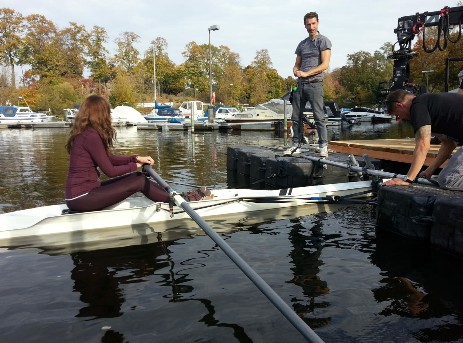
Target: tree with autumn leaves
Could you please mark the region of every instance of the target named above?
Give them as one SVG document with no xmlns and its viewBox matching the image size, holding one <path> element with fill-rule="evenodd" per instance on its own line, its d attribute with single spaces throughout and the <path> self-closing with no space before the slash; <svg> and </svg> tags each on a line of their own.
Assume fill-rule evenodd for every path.
<svg viewBox="0 0 463 343">
<path fill-rule="evenodd" d="M 166 100 L 172 95 L 209 102 L 209 45 L 189 41 L 183 53 L 184 62 L 178 66 L 172 62 L 167 53 L 168 42 L 163 37 L 157 37 L 146 51 L 141 52 L 134 48 L 140 37 L 134 32 L 122 32 L 115 41 L 117 47 L 112 56 L 106 47 L 110 38 L 103 27 L 95 26 L 88 30 L 83 26 L 72 22 L 66 27 L 60 29 L 43 15 L 34 14 L 25 16 L 11 9 L 1 8 L 0 13 L 0 64 L 4 67 L 0 77 L 0 103 L 12 102 L 20 96 L 25 97 L 30 105 L 39 110 L 51 109 L 57 115 L 62 109 L 81 102 L 91 92 L 106 95 L 113 106 L 153 100 L 154 62 L 156 66 L 156 92 Z M 242 67 L 239 55 L 226 46 L 211 46 L 212 64 L 211 77 L 217 101 L 227 105 L 249 104 L 254 105 L 265 102 L 272 98 L 279 98 L 297 84 L 293 76 L 282 78 L 273 66 L 267 49 L 257 50 L 254 60 L 247 66 Z M 380 82 L 391 79 L 393 62 L 387 58 L 392 52 L 392 43 L 387 43 L 373 53 L 362 51 L 349 54 L 345 66 L 330 71 L 326 74 L 324 86 L 326 100 L 335 101 L 341 106 L 373 106 L 378 100 L 378 87 Z M 462 41 L 448 45 L 447 50 L 425 53 L 421 35 L 413 47 L 417 56 L 410 61 L 411 81 L 421 85 L 427 83 L 422 70 L 434 70 L 428 75 L 429 91 L 443 91 L 445 61 L 446 57 L 461 57 Z M 450 65 L 451 86 L 457 83 L 456 75 L 463 67 L 463 63 Z M 433 31 L 429 30 L 426 38 L 432 45 Z M 18 88 L 18 67 L 22 72 Z M 291 71 L 292 60 L 288 64 L 288 75 Z"/>
</svg>

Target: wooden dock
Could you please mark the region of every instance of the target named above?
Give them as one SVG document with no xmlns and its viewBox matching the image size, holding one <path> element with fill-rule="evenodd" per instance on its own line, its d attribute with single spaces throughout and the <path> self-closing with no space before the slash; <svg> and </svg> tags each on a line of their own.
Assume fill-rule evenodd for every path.
<svg viewBox="0 0 463 343">
<path fill-rule="evenodd" d="M 415 145 L 415 141 L 414 138 L 405 138 L 403 139 L 387 139 L 365 140 L 333 141 L 329 142 L 329 149 L 341 153 L 348 154 L 352 154 L 356 156 L 361 156 L 366 154 L 371 158 L 396 162 L 407 163 L 411 163 Z M 435 158 L 439 149 L 440 145 L 432 144 L 424 164 L 428 167 Z"/>
</svg>

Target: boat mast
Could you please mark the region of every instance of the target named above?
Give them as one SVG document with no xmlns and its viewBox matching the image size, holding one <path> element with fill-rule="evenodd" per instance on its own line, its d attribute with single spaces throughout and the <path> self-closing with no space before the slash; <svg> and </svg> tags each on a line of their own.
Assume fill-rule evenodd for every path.
<svg viewBox="0 0 463 343">
<path fill-rule="evenodd" d="M 157 98 L 156 81 L 156 65 L 155 50 L 155 46 L 153 43 L 153 75 L 154 93 L 154 101 L 155 103 Z"/>
</svg>

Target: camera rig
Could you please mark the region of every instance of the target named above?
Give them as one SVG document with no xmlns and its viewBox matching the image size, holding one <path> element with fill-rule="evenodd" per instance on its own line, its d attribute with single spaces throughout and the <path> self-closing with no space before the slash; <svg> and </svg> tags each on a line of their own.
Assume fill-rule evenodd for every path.
<svg viewBox="0 0 463 343">
<path fill-rule="evenodd" d="M 410 72 L 409 61 L 417 54 L 411 50 L 411 44 L 416 35 L 422 33 L 423 37 L 423 48 L 425 52 L 431 53 L 438 49 L 442 51 L 446 49 L 448 42 L 455 43 L 460 40 L 462 31 L 463 13 L 463 5 L 456 7 L 445 7 L 440 10 L 432 12 L 416 13 L 415 15 L 405 16 L 398 19 L 398 24 L 394 31 L 397 36 L 397 42 L 394 44 L 392 53 L 388 58 L 393 59 L 393 78 L 388 82 L 383 82 L 380 86 L 380 94 L 385 95 L 391 91 L 398 89 L 404 89 L 415 94 L 426 92 L 426 87 L 422 86 L 420 87 L 410 82 L 409 78 Z M 432 45 L 429 47 L 429 40 L 426 39 L 426 27 L 437 27 L 437 37 Z M 456 29 L 457 33 L 456 37 L 451 37 L 451 33 Z"/>
</svg>

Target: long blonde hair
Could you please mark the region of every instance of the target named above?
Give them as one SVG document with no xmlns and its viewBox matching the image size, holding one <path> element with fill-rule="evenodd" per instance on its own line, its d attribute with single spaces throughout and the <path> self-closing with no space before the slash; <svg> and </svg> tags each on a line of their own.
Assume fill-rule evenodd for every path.
<svg viewBox="0 0 463 343">
<path fill-rule="evenodd" d="M 70 153 L 74 139 L 85 130 L 90 127 L 95 129 L 99 134 L 102 140 L 106 150 L 108 150 L 113 147 L 113 144 L 116 138 L 116 132 L 112 125 L 110 105 L 106 99 L 98 95 L 89 95 L 84 101 L 80 107 L 72 127 L 66 146 L 66 150 Z"/>
</svg>

